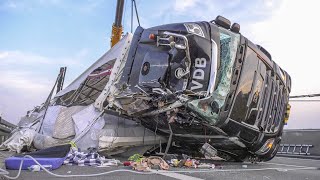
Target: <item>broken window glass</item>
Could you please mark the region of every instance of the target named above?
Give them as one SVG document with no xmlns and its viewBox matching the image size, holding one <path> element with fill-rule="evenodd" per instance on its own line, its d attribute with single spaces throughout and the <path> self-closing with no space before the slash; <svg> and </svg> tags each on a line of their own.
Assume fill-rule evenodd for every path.
<svg viewBox="0 0 320 180">
<path fill-rule="evenodd" d="M 217 74 L 217 84 L 215 90 L 210 97 L 203 99 L 191 101 L 188 106 L 198 113 L 198 114 L 202 116 L 212 124 L 217 123 L 219 111 L 214 110 L 216 109 L 220 109 L 224 104 L 227 96 L 230 90 L 230 86 L 233 70 L 233 68 L 236 56 L 238 46 L 240 42 L 240 35 L 226 30 L 222 28 L 219 28 L 220 32 L 220 67 Z M 212 100 L 216 102 L 210 104 L 215 104 L 219 107 L 212 109 L 210 106 L 204 110 L 203 104 L 208 104 L 200 101 L 207 101 L 208 99 Z"/>
</svg>

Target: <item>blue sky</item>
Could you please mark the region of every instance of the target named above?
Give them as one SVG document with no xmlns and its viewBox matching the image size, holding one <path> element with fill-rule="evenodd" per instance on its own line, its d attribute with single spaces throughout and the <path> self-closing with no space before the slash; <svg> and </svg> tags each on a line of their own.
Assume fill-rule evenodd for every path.
<svg viewBox="0 0 320 180">
<path fill-rule="evenodd" d="M 34 106 L 43 102 L 53 85 L 60 66 L 68 66 L 66 84 L 69 83 L 110 48 L 110 39 L 111 27 L 114 20 L 116 0 L 0 0 L 0 113 L 7 119 L 13 122 L 17 122 L 19 117 Z M 316 7 L 317 1 L 261 0 L 231 0 L 227 1 L 217 0 L 137 0 L 141 26 L 149 27 L 167 23 L 193 21 L 208 21 L 213 19 L 218 15 L 223 15 L 233 21 L 241 24 L 241 32 L 254 42 L 261 44 L 269 50 L 277 63 L 290 73 L 293 79 L 293 89 L 292 94 L 320 93 L 320 83 L 316 78 L 318 74 L 317 46 L 320 39 L 317 34 L 305 35 L 307 27 L 296 24 L 305 21 L 303 24 L 317 26 L 318 11 Z M 130 31 L 130 1 L 126 0 L 123 22 L 125 32 Z M 316 103 L 312 108 L 314 113 L 313 119 L 317 119 L 319 107 Z M 138 25 L 135 20 L 134 28 Z M 302 37 L 298 39 L 294 39 L 298 36 Z"/>
</svg>

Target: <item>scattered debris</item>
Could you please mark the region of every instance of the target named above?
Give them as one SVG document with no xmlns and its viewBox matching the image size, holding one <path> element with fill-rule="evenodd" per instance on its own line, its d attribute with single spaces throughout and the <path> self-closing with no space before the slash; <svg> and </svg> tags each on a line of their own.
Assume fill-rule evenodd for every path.
<svg viewBox="0 0 320 180">
<path fill-rule="evenodd" d="M 168 170 L 169 168 L 169 166 L 166 161 L 164 161 L 161 157 L 151 156 L 152 157 L 148 157 L 146 160 L 149 166 L 150 164 L 152 167 L 156 167 L 157 166 L 162 170 Z"/>
<path fill-rule="evenodd" d="M 192 167 L 193 165 L 193 164 L 192 160 L 189 159 L 185 161 L 184 166 L 188 167 Z"/>
<path fill-rule="evenodd" d="M 155 169 L 168 170 L 169 168 L 169 166 L 165 160 L 164 160 L 160 157 L 155 156 L 151 156 L 147 158 L 143 158 L 139 160 L 141 161 L 136 162 L 132 162 L 131 165 L 134 170 L 141 171 L 150 171 L 151 169 Z"/>
<path fill-rule="evenodd" d="M 177 159 L 171 159 L 170 162 L 170 164 L 174 166 L 175 167 L 177 167 L 179 165 L 180 161 Z"/>
<path fill-rule="evenodd" d="M 130 161 L 139 162 L 141 162 L 142 159 L 145 158 L 145 157 L 139 154 L 135 154 L 131 156 L 127 159 Z"/>
<path fill-rule="evenodd" d="M 70 152 L 64 162 L 64 164 L 69 165 L 88 166 L 108 167 L 111 166 L 118 166 L 120 163 L 120 161 L 113 159 L 107 159 L 103 156 L 101 156 L 96 152 L 91 152 L 87 153 L 81 152 L 78 151 L 77 148 L 72 147 Z"/>
<path fill-rule="evenodd" d="M 42 168 L 38 165 L 33 165 L 27 168 L 29 169 L 29 170 L 33 172 L 37 172 L 42 170 Z M 48 170 L 52 170 L 52 165 L 41 165 Z"/>
<path fill-rule="evenodd" d="M 210 168 L 213 169 L 215 168 L 215 165 L 213 164 L 206 163 L 202 163 L 198 165 L 197 168 L 210 169 Z"/>
<path fill-rule="evenodd" d="M 206 143 L 201 147 L 200 151 L 205 157 L 209 158 L 213 157 L 217 155 L 217 150 L 209 144 L 207 143 Z"/>
</svg>

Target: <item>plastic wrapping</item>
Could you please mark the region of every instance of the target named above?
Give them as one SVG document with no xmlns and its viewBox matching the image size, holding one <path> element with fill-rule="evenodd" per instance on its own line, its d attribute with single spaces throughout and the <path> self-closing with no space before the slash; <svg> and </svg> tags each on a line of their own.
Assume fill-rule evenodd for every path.
<svg viewBox="0 0 320 180">
<path fill-rule="evenodd" d="M 81 151 L 85 151 L 89 148 L 98 148 L 98 144 L 99 134 L 101 130 L 105 125 L 105 119 L 102 117 L 97 120 L 97 121 L 83 137 L 76 143 L 77 147 L 81 149 Z M 100 112 L 96 111 L 96 109 L 92 106 L 94 105 L 90 105 L 78 113 L 77 113 L 72 116 L 73 121 L 75 125 L 75 130 L 76 136 L 80 135 L 80 134 L 94 119 L 94 118 L 98 116 Z"/>
<path fill-rule="evenodd" d="M 25 146 L 29 147 L 33 141 L 36 133 L 34 128 L 24 128 L 14 133 L 8 140 L 3 143 L 3 145 L 11 151 L 18 152 L 16 153 L 21 153 L 22 148 Z"/>
<path fill-rule="evenodd" d="M 46 113 L 41 129 L 42 134 L 46 135 L 51 136 L 53 135 L 53 131 L 55 123 L 59 114 L 62 109 L 65 109 L 65 107 L 61 106 L 49 106 Z"/>
<path fill-rule="evenodd" d="M 76 135 L 77 135 L 83 131 L 94 119 L 100 112 L 96 110 L 93 106 L 94 105 L 90 105 L 84 109 L 73 115 L 72 116 L 73 121 L 75 125 L 75 131 Z M 105 120 L 102 118 L 100 118 L 93 126 L 92 128 L 98 129 L 102 129 L 103 128 L 105 124 Z"/>
</svg>

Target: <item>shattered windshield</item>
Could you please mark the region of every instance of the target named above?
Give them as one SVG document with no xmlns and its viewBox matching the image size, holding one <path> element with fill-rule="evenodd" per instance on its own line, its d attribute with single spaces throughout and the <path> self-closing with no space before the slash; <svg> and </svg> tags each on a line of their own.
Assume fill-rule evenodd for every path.
<svg viewBox="0 0 320 180">
<path fill-rule="evenodd" d="M 219 70 L 217 76 L 217 85 L 215 90 L 213 94 L 214 100 L 216 101 L 220 109 L 223 105 L 226 97 L 229 92 L 230 85 L 232 74 L 232 70 L 233 66 L 236 56 L 237 50 L 240 40 L 240 35 L 235 33 L 233 33 L 222 28 L 219 28 L 220 32 L 220 65 Z"/>
<path fill-rule="evenodd" d="M 214 91 L 213 91 L 212 95 L 207 98 L 203 99 L 195 100 L 188 103 L 189 108 L 193 109 L 195 111 L 205 119 L 211 124 L 214 125 L 218 123 L 219 115 L 219 111 L 223 106 L 225 102 L 227 96 L 230 90 L 230 86 L 233 68 L 236 56 L 237 50 L 240 40 L 240 35 L 233 33 L 219 27 L 220 35 L 220 65 L 218 65 L 217 80 L 216 86 Z M 204 111 L 200 102 L 205 102 L 209 99 L 213 103 L 210 103 L 216 107 L 209 107 Z"/>
</svg>

